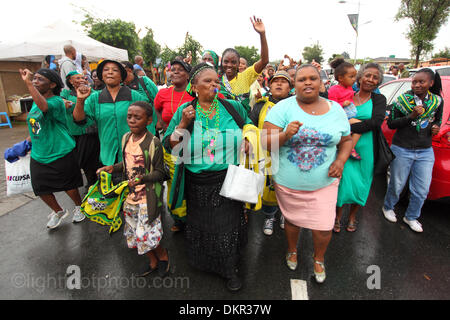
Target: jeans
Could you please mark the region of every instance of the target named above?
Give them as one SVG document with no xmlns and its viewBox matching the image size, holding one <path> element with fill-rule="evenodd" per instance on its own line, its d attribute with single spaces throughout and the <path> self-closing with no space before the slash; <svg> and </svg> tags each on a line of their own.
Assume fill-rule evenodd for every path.
<svg viewBox="0 0 450 320">
<path fill-rule="evenodd" d="M 278 210 L 278 206 L 272 206 L 262 205 L 262 210 L 266 217 L 266 219 L 275 218 L 275 215 Z"/>
<path fill-rule="evenodd" d="M 406 183 L 409 175 L 409 189 L 411 194 L 409 204 L 405 214 L 405 218 L 410 221 L 418 219 L 420 216 L 422 206 L 427 197 L 432 178 L 432 174 L 434 162 L 434 152 L 432 147 L 425 149 L 406 149 L 392 144 L 391 149 L 396 157 L 390 164 L 390 170 L 391 174 L 389 183 L 384 201 L 384 208 L 387 210 L 393 210 L 399 199 L 401 193 Z"/>
</svg>

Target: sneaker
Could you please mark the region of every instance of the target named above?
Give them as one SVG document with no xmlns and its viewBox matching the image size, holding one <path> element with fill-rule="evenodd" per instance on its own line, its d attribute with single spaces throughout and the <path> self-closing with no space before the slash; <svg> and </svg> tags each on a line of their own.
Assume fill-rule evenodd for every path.
<svg viewBox="0 0 450 320">
<path fill-rule="evenodd" d="M 411 229 L 416 232 L 423 232 L 423 229 L 421 224 L 416 220 L 410 220 L 412 221 L 407 220 L 404 216 L 403 221 L 407 224 L 408 224 Z"/>
<path fill-rule="evenodd" d="M 265 219 L 263 233 L 264 231 L 264 234 L 269 236 L 273 234 L 273 224 L 275 220 L 275 218 L 267 218 L 269 219 Z"/>
<path fill-rule="evenodd" d="M 359 154 L 357 153 L 355 149 L 352 149 L 350 156 L 350 158 L 357 160 L 361 160 L 361 158 Z"/>
<path fill-rule="evenodd" d="M 283 229 L 285 228 L 285 219 L 283 215 L 281 215 L 280 220 L 280 228 Z"/>
<path fill-rule="evenodd" d="M 398 221 L 397 220 L 395 212 L 392 210 L 386 210 L 383 205 L 382 210 L 382 211 L 384 215 L 387 220 L 394 223 Z"/>
<path fill-rule="evenodd" d="M 73 218 L 72 222 L 77 223 L 83 221 L 86 217 L 81 211 L 81 210 L 80 206 L 75 206 L 74 210 L 73 211 Z"/>
<path fill-rule="evenodd" d="M 49 220 L 47 224 L 47 228 L 52 229 L 57 228 L 61 222 L 69 213 L 67 210 L 63 210 L 59 212 L 56 212 L 58 213 L 53 212 L 48 216 L 49 218 Z"/>
</svg>

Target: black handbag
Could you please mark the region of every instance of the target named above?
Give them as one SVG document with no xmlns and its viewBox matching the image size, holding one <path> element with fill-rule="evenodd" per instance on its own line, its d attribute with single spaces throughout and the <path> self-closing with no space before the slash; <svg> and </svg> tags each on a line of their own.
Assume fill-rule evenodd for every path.
<svg viewBox="0 0 450 320">
<path fill-rule="evenodd" d="M 374 174 L 385 174 L 389 165 L 393 159 L 394 160 L 395 156 L 385 138 L 380 127 L 373 133 L 376 135 L 376 139 L 373 140 L 376 144 L 376 155 L 374 158 Z"/>
</svg>

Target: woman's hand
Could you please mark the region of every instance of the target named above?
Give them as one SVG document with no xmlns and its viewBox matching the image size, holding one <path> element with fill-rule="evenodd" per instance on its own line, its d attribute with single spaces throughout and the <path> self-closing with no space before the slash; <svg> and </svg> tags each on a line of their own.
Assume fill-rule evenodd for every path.
<svg viewBox="0 0 450 320">
<path fill-rule="evenodd" d="M 26 69 L 19 69 L 20 74 L 23 81 L 27 84 L 32 84 L 33 74 L 30 70 Z"/>
<path fill-rule="evenodd" d="M 89 86 L 81 86 L 76 90 L 77 92 L 77 100 L 82 100 L 82 101 L 86 100 L 89 96 L 91 92 L 91 87 Z"/>
<path fill-rule="evenodd" d="M 110 174 L 113 172 L 113 166 L 109 165 L 111 166 L 105 166 L 101 168 L 99 168 L 96 172 L 97 175 L 100 175 L 101 172 L 104 171 Z"/>
<path fill-rule="evenodd" d="M 196 111 L 192 105 L 190 105 L 184 109 L 182 113 L 182 118 L 178 127 L 178 128 L 185 129 L 186 129 L 195 118 L 196 114 Z"/>
<path fill-rule="evenodd" d="M 290 123 L 289 123 L 287 127 L 286 128 L 285 133 L 289 141 L 299 130 L 300 126 L 303 124 L 298 121 L 294 121 Z"/>
<path fill-rule="evenodd" d="M 410 118 L 415 119 L 417 118 L 424 113 L 425 110 L 424 109 L 422 105 L 418 105 L 420 106 L 415 106 L 413 110 L 409 116 Z"/>
<path fill-rule="evenodd" d="M 433 136 L 437 135 L 439 133 L 440 129 L 440 127 L 438 125 L 434 124 L 431 128 L 431 132 Z"/>
<path fill-rule="evenodd" d="M 253 20 L 251 17 L 250 20 L 253 26 L 255 31 L 260 34 L 265 34 L 265 28 L 264 24 L 260 18 L 255 18 L 257 17 L 253 16 Z"/>
<path fill-rule="evenodd" d="M 350 125 L 357 123 L 363 122 L 361 120 L 354 118 L 352 118 L 350 119 L 349 120 Z"/>
<path fill-rule="evenodd" d="M 340 178 L 342 177 L 342 173 L 344 168 L 344 164 L 340 159 L 336 159 L 330 166 L 328 176 L 334 178 Z"/>
</svg>

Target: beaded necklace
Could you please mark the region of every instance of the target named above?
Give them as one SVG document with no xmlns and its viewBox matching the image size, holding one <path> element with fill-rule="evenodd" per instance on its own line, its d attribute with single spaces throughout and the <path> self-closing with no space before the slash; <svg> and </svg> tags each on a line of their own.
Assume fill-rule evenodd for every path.
<svg viewBox="0 0 450 320">
<path fill-rule="evenodd" d="M 216 97 L 210 107 L 206 111 L 202 108 L 198 102 L 196 106 L 197 114 L 201 120 L 203 117 L 205 120 L 205 129 L 202 125 L 202 146 L 204 151 L 206 151 L 212 163 L 215 155 L 216 142 L 219 131 L 219 125 L 220 119 L 218 99 L 217 101 Z M 214 120 L 214 127 L 211 131 L 209 128 L 209 120 Z M 209 118 L 215 109 L 215 114 L 213 119 Z"/>
</svg>

